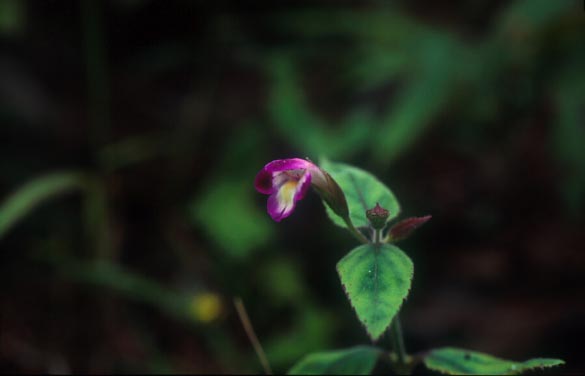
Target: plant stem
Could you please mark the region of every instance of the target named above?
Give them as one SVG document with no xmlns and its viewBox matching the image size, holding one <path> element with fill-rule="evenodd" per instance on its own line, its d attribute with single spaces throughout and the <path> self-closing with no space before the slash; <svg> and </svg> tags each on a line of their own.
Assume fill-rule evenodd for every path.
<svg viewBox="0 0 585 376">
<path fill-rule="evenodd" d="M 374 244 L 380 244 L 382 241 L 382 230 L 378 229 L 374 229 Z"/>
<path fill-rule="evenodd" d="M 239 317 L 245 330 L 248 337 L 255 351 L 264 370 L 265 374 L 272 375 L 272 371 L 264 351 L 256 335 L 245 308 L 243 302 L 241 298 L 237 297 L 238 298 L 234 298 L 234 303 Z"/>
<path fill-rule="evenodd" d="M 343 218 L 348 227 L 348 228 L 354 237 L 361 242 L 365 244 L 370 243 L 370 242 L 353 224 L 350 218 L 346 217 L 347 218 Z"/>
<path fill-rule="evenodd" d="M 81 9 L 81 14 L 83 21 L 83 28 L 88 90 L 89 122 L 90 126 L 89 131 L 89 142 L 95 152 L 104 145 L 108 140 L 110 128 L 110 105 L 109 82 L 107 63 L 107 47 L 103 29 L 103 11 L 101 2 L 97 0 L 85 0 L 80 3 Z"/>
<path fill-rule="evenodd" d="M 397 356 L 398 362 L 397 368 L 406 372 L 406 368 L 408 367 L 407 354 L 405 348 L 401 325 L 398 313 L 397 313 L 392 322 L 391 327 L 391 336 L 393 344 L 394 350 Z"/>
</svg>

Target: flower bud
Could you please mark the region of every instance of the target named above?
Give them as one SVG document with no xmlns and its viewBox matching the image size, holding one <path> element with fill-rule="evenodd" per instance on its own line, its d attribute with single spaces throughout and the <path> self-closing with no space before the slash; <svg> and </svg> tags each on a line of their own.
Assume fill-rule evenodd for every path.
<svg viewBox="0 0 585 376">
<path fill-rule="evenodd" d="M 408 237 L 419 227 L 431 219 L 431 215 L 420 217 L 413 217 L 403 220 L 392 227 L 389 231 L 389 235 L 390 241 L 397 241 L 402 240 Z"/>
<path fill-rule="evenodd" d="M 387 219 L 389 215 L 389 211 L 383 208 L 377 202 L 375 207 L 366 211 L 366 216 L 370 222 L 371 225 L 374 229 L 379 230 L 383 229 L 385 227 Z"/>
<path fill-rule="evenodd" d="M 338 183 L 325 171 L 319 168 L 320 175 L 316 175 L 321 179 L 317 179 L 313 185 L 316 191 L 332 210 L 337 215 L 344 219 L 349 217 L 349 210 L 345 195 Z"/>
</svg>

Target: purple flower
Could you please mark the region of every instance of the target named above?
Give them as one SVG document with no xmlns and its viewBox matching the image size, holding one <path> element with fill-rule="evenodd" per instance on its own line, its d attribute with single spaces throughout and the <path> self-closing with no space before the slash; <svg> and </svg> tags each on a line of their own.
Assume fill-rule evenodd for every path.
<svg viewBox="0 0 585 376">
<path fill-rule="evenodd" d="M 327 188 L 330 177 L 317 166 L 310 161 L 297 158 L 290 159 L 275 160 L 267 164 L 257 175 L 255 179 L 255 187 L 258 192 L 269 195 L 267 206 L 267 210 L 269 214 L 275 221 L 279 222 L 290 215 L 296 206 L 296 202 L 300 200 L 305 196 L 310 185 L 312 184 L 317 187 Z"/>
</svg>

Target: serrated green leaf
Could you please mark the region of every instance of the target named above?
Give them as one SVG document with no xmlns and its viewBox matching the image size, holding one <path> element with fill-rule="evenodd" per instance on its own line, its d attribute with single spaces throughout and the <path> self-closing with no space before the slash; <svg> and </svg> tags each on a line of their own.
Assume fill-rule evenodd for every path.
<svg viewBox="0 0 585 376">
<path fill-rule="evenodd" d="M 83 183 L 83 175 L 76 172 L 55 172 L 36 178 L 20 187 L 12 194 L 6 198 L 0 207 L 0 238 L 14 225 L 41 203 L 57 195 L 64 193 L 73 189 L 82 187 Z"/>
<path fill-rule="evenodd" d="M 337 263 L 337 269 L 342 284 L 351 304 L 355 310 L 359 319 L 365 327 L 368 334 L 373 340 L 377 340 L 388 327 L 399 310 L 410 289 L 413 273 L 413 264 L 409 257 L 396 246 L 389 244 L 376 245 L 372 244 L 365 244 L 354 249 Z"/>
<path fill-rule="evenodd" d="M 365 346 L 358 346 L 348 349 L 324 352 L 309 354 L 302 359 L 289 370 L 288 374 L 309 375 L 323 375 L 328 374 L 347 375 L 351 375 L 355 374 L 364 375 L 370 374 L 374 367 L 381 351 L 375 347 Z"/>
<path fill-rule="evenodd" d="M 332 176 L 342 189 L 346 197 L 352 222 L 357 227 L 368 227 L 369 223 L 365 213 L 369 209 L 373 208 L 377 203 L 390 212 L 388 220 L 395 218 L 400 212 L 400 207 L 398 202 L 392 191 L 370 173 L 352 166 L 340 163 L 334 163 L 327 160 L 322 160 L 320 166 Z M 329 216 L 334 223 L 345 228 L 345 222 L 338 216 L 325 204 Z"/>
<path fill-rule="evenodd" d="M 484 353 L 449 347 L 432 350 L 425 358 L 424 362 L 427 367 L 432 370 L 447 374 L 460 375 L 485 374 L 500 375 L 509 375 L 520 374 L 526 371 L 538 368 L 552 367 L 564 364 L 564 361 L 559 359 L 536 358 L 523 362 L 517 362 L 501 359 Z"/>
</svg>

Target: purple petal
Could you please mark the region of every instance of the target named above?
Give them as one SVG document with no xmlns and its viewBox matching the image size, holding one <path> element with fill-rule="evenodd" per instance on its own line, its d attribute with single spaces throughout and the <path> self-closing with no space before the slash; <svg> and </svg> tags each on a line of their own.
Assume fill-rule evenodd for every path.
<svg viewBox="0 0 585 376">
<path fill-rule="evenodd" d="M 257 191 L 264 194 L 270 194 L 274 191 L 272 181 L 272 174 L 264 169 L 262 168 L 256 176 L 254 184 Z"/>
<path fill-rule="evenodd" d="M 274 220 L 278 222 L 292 214 L 296 206 L 296 202 L 304 197 L 311 183 L 311 173 L 305 172 L 298 181 L 291 180 L 279 186 L 278 190 L 269 196 L 267 204 L 267 210 L 269 214 Z"/>
<path fill-rule="evenodd" d="M 306 160 L 298 158 L 292 158 L 290 159 L 275 160 L 265 165 L 264 170 L 270 173 L 272 172 L 276 172 L 288 170 L 309 169 L 315 166 L 314 164 Z"/>
<path fill-rule="evenodd" d="M 312 175 L 307 170 L 299 180 L 297 184 L 296 191 L 294 198 L 295 202 L 301 200 L 306 194 L 308 190 L 311 185 Z"/>
<path fill-rule="evenodd" d="M 267 211 L 274 221 L 279 222 L 283 219 L 289 216 L 293 211 L 297 203 L 293 200 L 287 201 L 282 200 L 279 196 L 279 192 L 276 192 L 269 196 L 267 203 Z"/>
</svg>

